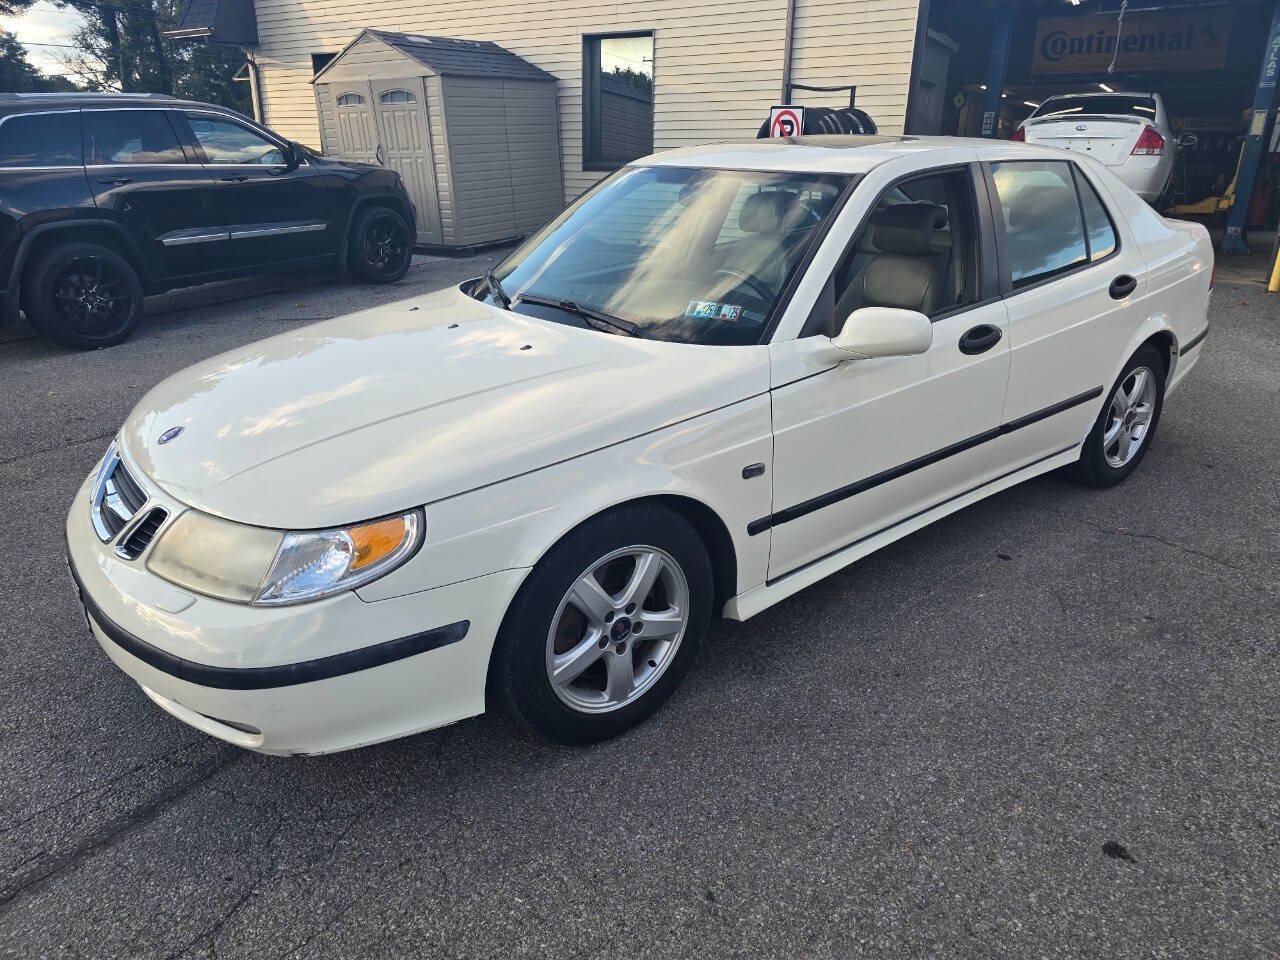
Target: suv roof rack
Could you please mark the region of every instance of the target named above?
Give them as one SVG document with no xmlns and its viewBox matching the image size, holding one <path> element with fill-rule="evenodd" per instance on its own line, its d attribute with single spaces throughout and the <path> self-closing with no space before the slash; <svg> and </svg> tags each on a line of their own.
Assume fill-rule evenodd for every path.
<svg viewBox="0 0 1280 960">
<path fill-rule="evenodd" d="M 51 99 L 73 99 L 77 98 L 86 99 L 100 98 L 107 99 L 141 99 L 176 100 L 173 96 L 157 93 L 101 93 L 85 91 L 77 92 L 21 93 L 0 93 L 0 101 L 42 100 Z"/>
</svg>

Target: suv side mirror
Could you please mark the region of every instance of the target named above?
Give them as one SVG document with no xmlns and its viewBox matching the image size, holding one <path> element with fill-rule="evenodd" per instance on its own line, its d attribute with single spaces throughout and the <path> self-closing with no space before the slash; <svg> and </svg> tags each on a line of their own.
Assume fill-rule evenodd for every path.
<svg viewBox="0 0 1280 960">
<path fill-rule="evenodd" d="M 923 354 L 930 349 L 933 339 L 933 326 L 925 314 L 911 310 L 882 307 L 865 307 L 854 311 L 845 322 L 840 332 L 830 339 L 834 359 L 850 360 Z"/>
<path fill-rule="evenodd" d="M 1198 144 L 1198 136 L 1193 133 L 1182 133 L 1178 139 L 1179 146 L 1184 147 L 1189 147 Z"/>
<path fill-rule="evenodd" d="M 289 142 L 284 149 L 284 153 L 285 165 L 290 171 L 300 166 L 303 158 L 303 152 L 301 148 L 297 143 Z"/>
</svg>

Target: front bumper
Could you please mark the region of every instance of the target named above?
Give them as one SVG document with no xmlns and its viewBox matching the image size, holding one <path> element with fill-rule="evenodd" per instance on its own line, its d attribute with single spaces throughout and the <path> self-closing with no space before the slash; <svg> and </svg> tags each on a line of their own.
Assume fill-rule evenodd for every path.
<svg viewBox="0 0 1280 960">
<path fill-rule="evenodd" d="M 352 593 L 290 607 L 256 608 L 191 594 L 146 571 L 144 554 L 135 561 L 124 560 L 95 534 L 87 506 L 88 480 L 76 497 L 66 523 L 68 559 L 93 634 L 108 656 L 167 712 L 209 734 L 250 749 L 278 754 L 321 753 L 352 748 L 436 727 L 482 712 L 489 656 L 503 613 L 526 571 L 512 570 L 371 603 Z"/>
</svg>

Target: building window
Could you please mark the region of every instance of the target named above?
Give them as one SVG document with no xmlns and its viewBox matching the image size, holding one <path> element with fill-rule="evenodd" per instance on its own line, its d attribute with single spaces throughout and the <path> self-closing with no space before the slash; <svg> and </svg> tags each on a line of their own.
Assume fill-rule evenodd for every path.
<svg viewBox="0 0 1280 960">
<path fill-rule="evenodd" d="M 583 169 L 588 170 L 612 170 L 630 161 L 653 152 L 653 97 L 654 33 L 646 32 L 584 37 L 583 140 Z"/>
<path fill-rule="evenodd" d="M 338 106 L 356 106 L 365 104 L 365 99 L 361 94 L 355 93 L 345 93 L 338 96 L 336 102 Z"/>
<path fill-rule="evenodd" d="M 326 52 L 316 53 L 312 52 L 311 57 L 313 76 L 317 74 L 337 56 L 337 53 L 330 53 Z"/>
<path fill-rule="evenodd" d="M 416 98 L 412 92 L 400 89 L 385 91 L 379 95 L 379 101 L 384 104 L 412 103 L 416 102 Z"/>
</svg>

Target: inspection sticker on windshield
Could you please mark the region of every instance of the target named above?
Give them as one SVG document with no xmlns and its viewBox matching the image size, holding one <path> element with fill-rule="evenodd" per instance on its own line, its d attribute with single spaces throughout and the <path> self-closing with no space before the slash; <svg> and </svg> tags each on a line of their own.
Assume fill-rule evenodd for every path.
<svg viewBox="0 0 1280 960">
<path fill-rule="evenodd" d="M 740 319 L 743 313 L 743 306 L 734 304 L 723 304 L 713 301 L 689 301 L 684 316 L 696 318 L 736 321 Z"/>
</svg>

